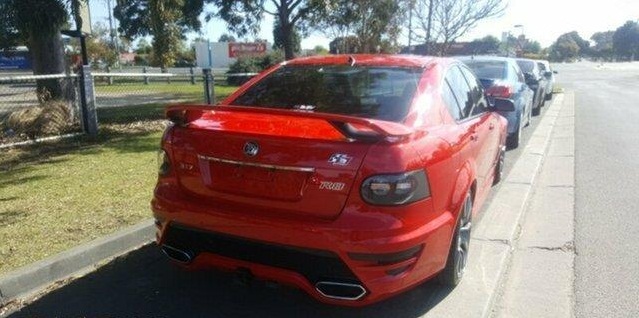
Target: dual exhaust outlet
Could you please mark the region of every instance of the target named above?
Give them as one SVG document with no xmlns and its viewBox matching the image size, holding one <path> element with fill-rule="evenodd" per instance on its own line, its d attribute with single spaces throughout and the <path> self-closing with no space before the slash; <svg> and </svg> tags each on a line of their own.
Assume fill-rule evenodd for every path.
<svg viewBox="0 0 639 318">
<path fill-rule="evenodd" d="M 315 290 L 324 297 L 338 300 L 355 301 L 360 299 L 366 295 L 367 291 L 363 286 L 359 284 L 330 281 L 320 281 L 315 284 Z M 193 253 L 170 245 L 165 244 L 161 246 L 162 252 L 169 258 L 182 264 L 188 264 L 192 262 L 194 258 Z"/>
</svg>

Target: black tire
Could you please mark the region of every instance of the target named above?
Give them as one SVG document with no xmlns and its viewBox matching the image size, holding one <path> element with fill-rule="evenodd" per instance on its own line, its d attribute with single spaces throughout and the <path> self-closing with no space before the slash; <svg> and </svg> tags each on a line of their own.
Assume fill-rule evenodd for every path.
<svg viewBox="0 0 639 318">
<path fill-rule="evenodd" d="M 522 121 L 521 114 L 517 124 L 517 129 L 515 133 L 508 135 L 507 140 L 507 145 L 509 149 L 514 149 L 518 148 L 520 143 L 522 131 L 521 121 L 522 123 Z"/>
<path fill-rule="evenodd" d="M 547 101 L 551 101 L 553 97 L 553 92 L 546 94 L 545 98 Z"/>
<path fill-rule="evenodd" d="M 437 281 L 442 285 L 450 287 L 454 287 L 458 285 L 463 277 L 464 271 L 467 265 L 470 240 L 470 232 L 472 228 L 472 201 L 470 193 L 467 193 L 464 203 L 460 211 L 454 234 L 452 239 L 448 257 L 444 270 L 437 276 Z"/>
<path fill-rule="evenodd" d="M 493 183 L 493 186 L 497 185 L 502 179 L 503 177 L 503 171 L 505 159 L 505 152 L 506 154 L 505 147 L 500 150 L 500 151 L 497 163 L 495 167 Z"/>
<path fill-rule="evenodd" d="M 539 116 L 541 112 L 541 107 L 538 106 L 538 107 L 532 109 L 532 115 L 535 116 Z"/>
</svg>

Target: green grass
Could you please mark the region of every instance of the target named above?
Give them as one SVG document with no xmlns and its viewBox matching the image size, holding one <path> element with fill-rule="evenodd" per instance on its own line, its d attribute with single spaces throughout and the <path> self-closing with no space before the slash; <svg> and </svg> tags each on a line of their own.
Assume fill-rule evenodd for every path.
<svg viewBox="0 0 639 318">
<path fill-rule="evenodd" d="M 0 151 L 0 274 L 37 261 L 88 241 L 114 232 L 151 216 L 149 205 L 156 179 L 156 154 L 164 125 L 162 121 L 153 121 L 164 117 L 165 104 L 154 103 L 122 107 L 98 108 L 101 135 L 93 139 L 86 136 L 54 142 Z M 149 85 L 137 84 L 96 85 L 96 91 L 102 93 L 116 93 L 139 92 L 156 96 L 183 94 L 184 100 L 198 100 L 202 93 L 201 83 L 194 85 L 186 83 L 153 83 Z M 216 86 L 215 90 L 217 101 L 230 94 L 238 87 Z"/>
<path fill-rule="evenodd" d="M 183 103 L 203 103 L 203 88 L 201 83 L 193 85 L 188 83 L 180 82 L 171 84 L 163 83 L 152 83 L 148 85 L 137 83 L 120 83 L 112 85 L 100 84 L 95 86 L 96 94 L 110 94 L 107 96 L 141 93 L 152 97 L 165 96 L 169 100 L 179 100 Z M 148 104 L 135 105 L 116 107 L 104 107 L 96 109 L 100 124 L 126 123 L 135 121 L 160 119 L 164 117 L 164 109 L 168 103 L 150 103 Z M 237 88 L 237 86 L 215 86 L 216 101 L 219 101 L 232 94 Z"/>
<path fill-rule="evenodd" d="M 112 86 L 105 83 L 95 83 L 95 90 L 96 94 L 111 94 L 127 92 L 132 93 L 148 91 L 167 94 L 174 94 L 186 96 L 189 96 L 195 99 L 203 99 L 203 84 L 199 82 L 195 84 L 191 84 L 187 82 L 173 82 L 170 84 L 165 82 L 159 83 L 152 82 L 147 85 L 137 82 L 133 83 L 114 83 Z M 216 95 L 223 96 L 228 96 L 237 89 L 237 86 L 224 86 L 216 85 L 214 88 Z"/>
<path fill-rule="evenodd" d="M 55 254 L 87 241 L 116 231 L 151 216 L 149 205 L 156 177 L 156 156 L 161 132 L 111 133 L 108 139 L 89 140 L 85 137 L 27 149 L 3 151 L 0 155 L 0 261 L 0 274 Z"/>
</svg>

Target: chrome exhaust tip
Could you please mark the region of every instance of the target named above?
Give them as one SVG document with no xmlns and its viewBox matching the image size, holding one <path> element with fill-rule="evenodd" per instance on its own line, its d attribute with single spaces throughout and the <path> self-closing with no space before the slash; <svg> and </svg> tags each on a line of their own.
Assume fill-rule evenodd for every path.
<svg viewBox="0 0 639 318">
<path fill-rule="evenodd" d="M 358 284 L 322 281 L 315 284 L 316 290 L 324 297 L 332 299 L 353 301 L 358 300 L 365 296 L 367 292 L 363 286 Z"/>
<path fill-rule="evenodd" d="M 183 264 L 187 264 L 191 262 L 193 260 L 193 256 L 191 252 L 185 251 L 181 249 L 168 245 L 165 244 L 161 246 L 161 249 L 164 254 L 171 259 Z"/>
</svg>

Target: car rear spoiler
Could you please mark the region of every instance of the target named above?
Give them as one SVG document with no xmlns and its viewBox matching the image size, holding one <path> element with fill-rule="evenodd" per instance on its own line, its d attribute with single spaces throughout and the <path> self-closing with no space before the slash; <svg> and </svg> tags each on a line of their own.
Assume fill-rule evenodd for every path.
<svg viewBox="0 0 639 318">
<path fill-rule="evenodd" d="M 181 126 L 186 126 L 190 123 L 202 117 L 203 114 L 210 112 L 224 112 L 245 113 L 306 118 L 323 120 L 329 123 L 343 135 L 347 138 L 364 141 L 377 141 L 383 138 L 392 139 L 402 139 L 412 134 L 414 130 L 408 126 L 398 123 L 386 121 L 334 114 L 318 113 L 300 110 L 285 110 L 279 109 L 238 106 L 184 105 L 173 105 L 166 108 L 166 117 L 175 124 Z"/>
</svg>

